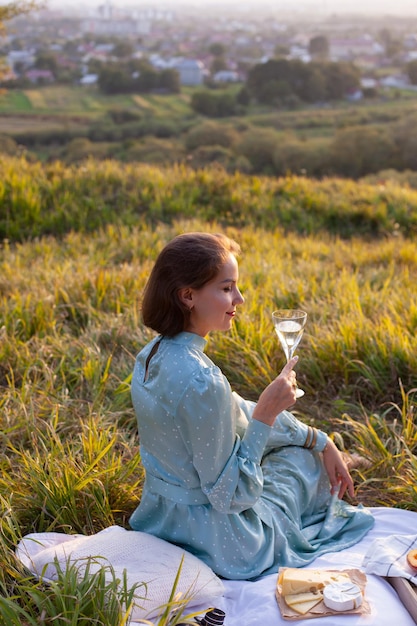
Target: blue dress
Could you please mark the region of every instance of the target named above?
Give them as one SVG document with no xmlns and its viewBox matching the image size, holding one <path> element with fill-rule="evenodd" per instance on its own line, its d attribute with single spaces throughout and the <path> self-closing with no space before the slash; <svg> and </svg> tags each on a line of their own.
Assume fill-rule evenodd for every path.
<svg viewBox="0 0 417 626">
<path fill-rule="evenodd" d="M 140 503 L 129 520 L 133 529 L 147 532 L 185 548 L 203 560 L 220 576 L 230 579 L 252 579 L 277 571 L 280 566 L 300 567 L 307 564 L 321 554 L 346 548 L 360 540 L 373 525 L 373 516 L 362 506 L 355 507 L 330 496 L 330 486 L 320 453 L 326 445 L 327 435 L 319 430 L 315 449 L 304 449 L 308 428 L 287 411 L 280 413 L 272 427 L 251 418 L 255 404 L 242 398 L 232 390 L 221 370 L 204 354 L 206 340 L 199 335 L 183 332 L 172 338 L 157 337 L 140 352 L 136 360 L 131 387 L 132 399 L 138 422 L 141 457 L 146 476 Z"/>
</svg>

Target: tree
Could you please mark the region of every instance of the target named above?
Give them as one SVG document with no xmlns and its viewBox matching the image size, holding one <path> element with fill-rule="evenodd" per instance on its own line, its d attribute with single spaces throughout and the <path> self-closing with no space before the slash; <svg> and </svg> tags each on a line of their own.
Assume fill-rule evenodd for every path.
<svg viewBox="0 0 417 626">
<path fill-rule="evenodd" d="M 123 40 L 118 42 L 114 47 L 112 52 L 114 56 L 120 59 L 128 58 L 132 56 L 134 52 L 134 45 L 129 41 Z"/>
<path fill-rule="evenodd" d="M 145 60 L 132 60 L 126 63 L 120 62 L 115 62 L 101 65 L 98 69 L 98 86 L 103 93 L 110 94 L 148 93 L 156 90 L 160 90 L 164 92 L 176 93 L 180 93 L 180 85 L 178 71 L 171 69 L 167 69 L 159 72 L 152 67 L 150 63 Z"/>
<path fill-rule="evenodd" d="M 285 57 L 288 55 L 290 51 L 288 45 L 280 43 L 279 43 L 275 46 L 274 51 L 274 57 L 276 58 Z"/>
<path fill-rule="evenodd" d="M 412 60 L 407 64 L 406 68 L 408 76 L 410 81 L 413 85 L 417 85 L 417 60 Z"/>
<path fill-rule="evenodd" d="M 293 77 L 292 66 L 292 62 L 282 58 L 278 59 L 271 59 L 264 63 L 257 64 L 250 69 L 247 79 L 247 87 L 249 91 L 254 97 L 258 97 L 259 92 L 264 88 L 267 83 L 271 81 L 277 81 L 291 83 Z"/>
<path fill-rule="evenodd" d="M 135 91 L 142 93 L 150 92 L 158 88 L 158 72 L 150 65 L 143 68 L 135 79 Z"/>
<path fill-rule="evenodd" d="M 212 93 L 208 91 L 201 91 L 193 93 L 191 100 L 191 108 L 196 112 L 205 116 L 217 118 L 231 116 L 236 114 L 236 101 L 234 96 L 230 93 L 225 92 L 219 93 Z"/>
<path fill-rule="evenodd" d="M 342 99 L 350 92 L 359 88 L 360 84 L 360 74 L 358 68 L 349 63 L 341 62 L 333 62 L 328 64 L 324 65 L 324 71 L 325 75 L 327 99 L 332 100 L 338 100 Z"/>
<path fill-rule="evenodd" d="M 385 49 L 385 57 L 392 58 L 402 52 L 403 46 L 402 42 L 398 39 L 394 39 L 390 31 L 386 27 L 380 31 L 379 35 L 379 39 L 384 47 Z"/>
<path fill-rule="evenodd" d="M 224 57 L 226 50 L 224 44 L 217 42 L 215 42 L 210 45 L 209 50 L 210 54 L 212 54 L 214 58 L 212 62 L 210 70 L 212 75 L 213 75 L 220 71 L 227 69 L 227 63 Z"/>
<path fill-rule="evenodd" d="M 215 74 L 220 71 L 228 69 L 227 68 L 227 64 L 226 60 L 222 57 L 218 56 L 213 59 L 213 60 L 210 68 L 211 74 Z"/>
<path fill-rule="evenodd" d="M 226 51 L 225 47 L 222 43 L 216 42 L 215 42 L 210 45 L 209 50 L 210 54 L 211 54 L 216 57 L 223 57 Z"/>
<path fill-rule="evenodd" d="M 396 39 L 390 42 L 390 46 L 387 48 L 386 53 L 387 57 L 391 59 L 396 59 L 398 60 L 403 51 L 403 44 L 400 40 Z"/>
<path fill-rule="evenodd" d="M 134 90 L 132 86 L 133 80 L 129 73 L 119 64 L 108 64 L 102 66 L 98 76 L 98 85 L 101 91 L 106 94 L 130 93 Z"/>
<path fill-rule="evenodd" d="M 297 60 L 289 60 L 281 58 L 269 60 L 265 63 L 255 65 L 249 70 L 246 86 L 251 96 L 262 102 L 270 104 L 285 96 L 285 102 L 289 96 L 295 96 L 303 102 L 315 102 L 323 100 L 333 100 L 342 99 L 351 91 L 359 88 L 360 82 L 359 70 L 351 64 L 340 62 L 327 63 L 317 62 L 307 64 Z"/>
<path fill-rule="evenodd" d="M 36 8 L 40 8 L 41 4 L 36 0 L 15 0 L 3 6 L 0 6 L 0 36 L 6 32 L 6 27 L 4 23 L 17 16 L 28 13 Z M 6 69 L 5 67 L 0 65 L 0 78 L 4 73 Z"/>
<path fill-rule="evenodd" d="M 379 31 L 378 35 L 378 39 L 384 47 L 386 52 L 389 46 L 392 39 L 391 33 L 388 28 L 383 28 Z"/>
<path fill-rule="evenodd" d="M 241 105 L 245 106 L 249 105 L 251 98 L 250 94 L 246 86 L 243 86 L 239 91 L 236 96 L 236 102 Z"/>
<path fill-rule="evenodd" d="M 57 71 L 58 65 L 56 55 L 52 52 L 45 51 L 41 51 L 36 55 L 35 66 L 36 68 L 42 70 L 49 70 L 54 73 Z"/>
<path fill-rule="evenodd" d="M 297 93 L 301 100 L 311 103 L 320 102 L 326 100 L 327 91 L 326 90 L 326 81 L 321 64 L 317 63 L 310 63 L 308 66 L 308 71 L 305 76 L 303 81 L 301 83 Z"/>
<path fill-rule="evenodd" d="M 36 8 L 40 8 L 41 3 L 34 0 L 16 0 L 0 7 L 0 34 L 4 33 L 6 29 L 4 22 L 5 22 L 19 15 L 27 13 L 35 9 Z"/>
<path fill-rule="evenodd" d="M 329 50 L 329 43 L 327 38 L 323 35 L 318 35 L 310 39 L 309 46 L 309 51 L 310 55 L 316 59 L 324 60 L 328 58 Z"/>
<path fill-rule="evenodd" d="M 286 98 L 292 94 L 292 89 L 288 82 L 284 80 L 272 79 L 262 86 L 258 94 L 258 97 L 261 102 L 272 105 L 278 105 L 282 103 Z"/>
<path fill-rule="evenodd" d="M 163 70 L 159 74 L 159 88 L 165 91 L 172 93 L 180 93 L 181 89 L 179 73 L 174 69 L 168 68 Z"/>
</svg>

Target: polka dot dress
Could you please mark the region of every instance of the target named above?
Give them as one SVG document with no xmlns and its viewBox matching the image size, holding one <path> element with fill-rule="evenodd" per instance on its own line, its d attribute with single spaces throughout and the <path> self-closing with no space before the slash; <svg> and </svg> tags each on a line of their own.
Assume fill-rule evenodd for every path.
<svg viewBox="0 0 417 626">
<path fill-rule="evenodd" d="M 192 333 L 184 332 L 172 338 L 157 337 L 141 351 L 136 360 L 131 387 L 133 403 L 138 422 L 141 460 L 146 472 L 146 479 L 139 505 L 130 518 L 131 528 L 155 535 L 185 548 L 203 560 L 220 576 L 230 579 L 252 579 L 277 571 L 280 566 L 296 567 L 305 565 L 321 554 L 346 548 L 360 540 L 373 524 L 373 517 L 365 508 L 338 501 L 338 507 L 331 506 L 330 488 L 320 453 L 326 443 L 326 434 L 319 431 L 314 450 L 303 449 L 309 428 L 288 412 L 281 412 L 272 428 L 251 418 L 255 404 L 234 393 L 222 372 L 204 353 L 206 339 Z"/>
</svg>

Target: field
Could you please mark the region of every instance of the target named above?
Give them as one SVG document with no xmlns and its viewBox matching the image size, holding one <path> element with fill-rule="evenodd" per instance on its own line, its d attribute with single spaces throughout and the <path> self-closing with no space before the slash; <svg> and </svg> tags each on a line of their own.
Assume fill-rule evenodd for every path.
<svg viewBox="0 0 417 626">
<path fill-rule="evenodd" d="M 140 95 L 126 95 L 104 96 L 93 87 L 86 88 L 73 86 L 69 87 L 61 86 L 46 86 L 38 88 L 29 89 L 22 91 L 7 90 L 0 94 L 0 113 L 5 114 L 19 113 L 33 115 L 35 120 L 38 115 L 62 116 L 85 115 L 88 119 L 114 107 L 127 108 L 148 111 L 158 115 L 173 114 L 183 114 L 189 111 L 189 104 L 190 96 L 186 89 L 180 95 L 170 96 L 152 94 Z"/>
<path fill-rule="evenodd" d="M 8 129 L 6 118 L 17 114 L 19 119 L 31 119 L 32 130 L 43 130 L 45 120 L 60 124 L 77 120 L 82 124 L 96 119 L 112 109 L 130 110 L 151 115 L 156 118 L 169 118 L 173 120 L 180 120 L 186 117 L 198 120 L 199 116 L 194 114 L 190 106 L 191 97 L 196 88 L 182 88 L 182 92 L 177 95 L 144 94 L 140 95 L 102 95 L 96 87 L 68 86 L 57 86 L 53 85 L 29 89 L 23 91 L 15 90 L 3 91 L 0 95 L 0 132 L 15 134 L 16 128 Z M 277 111 L 272 107 L 253 105 L 249 107 L 244 117 L 248 124 L 286 131 L 291 130 L 305 137 L 309 135 L 320 136 L 328 136 L 329 132 L 345 126 L 381 124 L 398 120 L 417 111 L 417 96 L 414 92 L 402 94 L 400 100 L 394 92 L 388 92 L 384 97 L 376 101 L 371 100 L 353 105 L 349 102 L 339 103 L 332 106 L 318 107 L 313 106 L 294 111 Z M 232 86 L 228 88 L 236 92 L 236 87 Z M 226 124 L 232 120 L 224 119 Z"/>
<path fill-rule="evenodd" d="M 156 254 L 173 235 L 187 230 L 222 231 L 239 240 L 243 251 L 240 261 L 241 287 L 245 300 L 231 334 L 212 334 L 207 353 L 224 370 L 236 391 L 253 400 L 284 365 L 284 357 L 272 327 L 271 313 L 275 308 L 300 306 L 308 312 L 307 328 L 299 349 L 298 380 L 307 393 L 293 409 L 298 417 L 327 431 L 341 448 L 357 451 L 371 460 L 371 468 L 354 471 L 357 502 L 417 510 L 417 427 L 414 408 L 417 389 L 417 305 L 415 295 L 417 275 L 417 191 L 393 186 L 375 186 L 337 180 L 311 181 L 305 178 L 272 179 L 229 174 L 217 169 L 196 172 L 182 168 L 162 169 L 145 166 L 90 162 L 80 167 L 31 164 L 22 159 L 0 160 L 0 379 L 2 533 L 0 543 L 0 624 L 79 624 L 69 601 L 58 588 L 48 590 L 30 579 L 15 560 L 13 550 L 21 535 L 32 532 L 94 533 L 112 524 L 127 526 L 129 516 L 138 503 L 143 479 L 135 419 L 128 386 L 135 356 L 152 334 L 141 324 L 140 307 L 142 290 Z M 103 607 L 86 607 L 83 624 L 90 624 Z M 102 617 L 101 625 L 122 626 L 121 618 Z M 97 603 L 107 601 L 98 592 Z"/>
<path fill-rule="evenodd" d="M 60 162 L 66 165 L 85 163 L 89 159 L 103 162 L 109 159 L 126 163 L 144 163 L 165 167 L 183 164 L 196 170 L 217 164 L 228 172 L 276 177 L 305 174 L 311 178 L 340 177 L 360 180 L 368 176 L 379 176 L 383 180 L 394 180 L 415 188 L 417 93 L 401 94 L 397 91 L 385 91 L 377 97 L 353 103 L 346 101 L 285 109 L 251 103 L 246 106 L 235 103 L 233 116 L 212 118 L 197 114 L 192 107 L 192 96 L 202 88 L 183 88 L 180 94 L 140 94 L 105 96 L 95 87 L 65 86 L 52 85 L 19 91 L 4 91 L 0 93 L 0 152 L 15 156 L 25 154 L 28 159 L 45 163 Z M 206 97 L 222 98 L 225 90 L 235 96 L 240 84 L 221 89 L 216 89 Z"/>
</svg>

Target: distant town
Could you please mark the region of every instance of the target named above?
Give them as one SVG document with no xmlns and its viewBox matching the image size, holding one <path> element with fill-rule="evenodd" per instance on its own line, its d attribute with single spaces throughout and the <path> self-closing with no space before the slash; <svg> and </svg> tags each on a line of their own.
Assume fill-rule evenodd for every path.
<svg viewBox="0 0 417 626">
<path fill-rule="evenodd" d="M 180 9 L 143 6 L 135 9 L 121 8 L 108 0 L 95 8 L 77 8 L 45 9 L 20 16 L 7 24 L 7 33 L 1 38 L 0 49 L 8 71 L 3 77 L 3 85 L 24 86 L 69 82 L 92 86 L 98 81 L 99 69 L 105 64 L 128 59 L 146 59 L 156 71 L 176 70 L 180 86 L 199 86 L 210 80 L 219 83 L 245 82 L 249 68 L 274 58 L 298 59 L 304 63 L 320 60 L 352 63 L 360 70 L 363 88 L 397 87 L 403 89 L 415 89 L 416 85 L 407 68 L 410 63 L 417 62 L 417 18 L 396 17 L 386 22 L 383 17 L 333 16 L 318 12 L 315 16 L 287 15 L 273 10 L 256 13 L 229 7 L 222 12 L 209 7 L 198 10 L 192 7 Z"/>
</svg>

